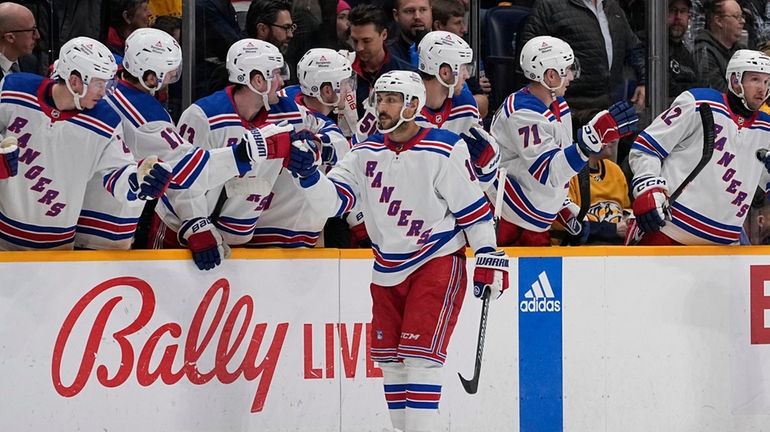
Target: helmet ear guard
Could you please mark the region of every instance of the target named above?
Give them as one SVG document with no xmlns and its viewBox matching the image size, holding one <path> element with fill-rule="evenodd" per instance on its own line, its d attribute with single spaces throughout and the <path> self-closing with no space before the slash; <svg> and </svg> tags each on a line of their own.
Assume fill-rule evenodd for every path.
<svg viewBox="0 0 770 432">
<path fill-rule="evenodd" d="M 388 133 L 392 132 L 399 127 L 402 123 L 414 120 L 424 107 L 426 102 L 426 91 L 422 80 L 418 74 L 414 72 L 397 70 L 396 71 L 387 72 L 378 78 L 374 85 L 373 93 L 400 93 L 403 97 L 403 105 L 399 114 L 399 120 L 393 127 L 386 129 L 381 129 L 378 123 L 377 129 L 382 133 Z M 418 105 L 413 116 L 409 118 L 404 118 L 404 113 L 410 105 L 413 98 L 417 98 Z"/>
</svg>

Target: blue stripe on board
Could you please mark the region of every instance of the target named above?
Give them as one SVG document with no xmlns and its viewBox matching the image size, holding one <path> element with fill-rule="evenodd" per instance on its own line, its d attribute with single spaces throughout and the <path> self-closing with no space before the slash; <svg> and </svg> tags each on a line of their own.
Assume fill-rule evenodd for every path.
<svg viewBox="0 0 770 432">
<path fill-rule="evenodd" d="M 520 409 L 520 432 L 563 432 L 563 372 L 562 357 L 562 257 L 542 258 L 531 258 L 521 257 L 519 261 L 519 383 Z"/>
</svg>

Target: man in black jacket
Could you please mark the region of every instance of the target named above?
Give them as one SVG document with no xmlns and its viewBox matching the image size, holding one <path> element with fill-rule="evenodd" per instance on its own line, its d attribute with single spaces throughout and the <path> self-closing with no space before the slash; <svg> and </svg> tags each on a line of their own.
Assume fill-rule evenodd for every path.
<svg viewBox="0 0 770 432">
<path fill-rule="evenodd" d="M 539 35 L 550 35 L 566 41 L 573 49 L 581 67 L 580 77 L 572 82 L 565 96 L 572 110 L 574 126 L 580 126 L 589 120 L 588 114 L 597 109 L 606 109 L 610 104 L 626 98 L 627 86 L 623 76 L 623 67 L 627 65 L 633 67 L 636 77 L 636 85 L 629 100 L 641 111 L 645 106 L 646 72 L 644 47 L 631 29 L 623 11 L 615 0 L 536 0 L 524 30 L 522 44 Z"/>
<path fill-rule="evenodd" d="M 691 8 L 691 0 L 669 0 L 667 23 L 669 38 L 669 49 L 668 94 L 669 104 L 682 92 L 698 85 L 695 70 L 693 55 L 684 43 L 683 39 L 688 27 L 689 15 Z"/>
<path fill-rule="evenodd" d="M 727 92 L 727 82 L 724 78 L 727 65 L 730 58 L 738 49 L 745 48 L 740 41 L 745 22 L 743 11 L 736 0 L 711 0 L 703 2 L 703 7 L 705 12 L 706 26 L 696 37 L 695 42 L 694 57 L 698 71 L 698 79 L 702 85 L 724 92 Z"/>
</svg>

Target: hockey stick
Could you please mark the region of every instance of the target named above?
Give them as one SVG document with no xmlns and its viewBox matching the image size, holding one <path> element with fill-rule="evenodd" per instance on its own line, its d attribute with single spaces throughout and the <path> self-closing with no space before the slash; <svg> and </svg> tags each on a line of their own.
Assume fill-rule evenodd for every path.
<svg viewBox="0 0 770 432">
<path fill-rule="evenodd" d="M 475 394 L 478 389 L 486 330 L 490 299 L 490 289 L 486 288 L 482 296 L 483 300 L 480 321 L 477 344 L 473 377 L 469 380 L 465 379 L 458 371 L 458 376 L 465 391 L 470 394 Z M 499 222 L 501 215 L 505 187 L 507 175 L 507 170 L 504 168 L 498 168 L 498 187 L 496 195 L 494 211 L 494 221 L 496 234 L 499 229 Z"/>
<path fill-rule="evenodd" d="M 713 112 L 707 103 L 701 103 L 699 107 L 702 129 L 703 127 L 703 146 L 701 158 L 698 163 L 674 192 L 668 197 L 668 204 L 663 210 L 667 220 L 670 220 L 670 209 L 684 190 L 704 168 L 713 156 L 715 136 Z M 629 229 L 625 244 L 637 244 L 641 239 L 642 233 L 634 219 L 633 226 L 629 226 Z M 760 149 L 756 154 L 759 159 L 759 155 Z"/>
<path fill-rule="evenodd" d="M 585 167 L 578 172 L 577 176 L 579 189 L 580 205 L 579 211 L 576 217 L 576 220 L 582 223 L 590 207 L 590 186 L 589 163 L 587 163 Z M 566 235 L 562 241 L 561 246 L 567 246 L 573 244 L 573 239 L 570 235 Z M 579 245 L 577 241 L 573 245 Z"/>
<path fill-rule="evenodd" d="M 695 167 L 675 191 L 670 195 L 668 200 L 670 208 L 689 184 L 702 170 L 710 160 L 713 154 L 715 137 L 714 122 L 712 110 L 708 104 L 703 103 L 699 105 L 700 111 L 701 121 L 703 129 L 703 146 L 701 159 Z"/>
</svg>

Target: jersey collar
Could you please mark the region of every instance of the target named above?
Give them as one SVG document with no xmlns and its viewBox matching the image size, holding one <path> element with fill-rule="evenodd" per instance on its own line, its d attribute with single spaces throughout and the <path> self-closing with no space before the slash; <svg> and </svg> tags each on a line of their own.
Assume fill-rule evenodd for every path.
<svg viewBox="0 0 770 432">
<path fill-rule="evenodd" d="M 384 142 L 387 147 L 391 150 L 397 154 L 404 152 L 410 149 L 422 141 L 426 135 L 430 132 L 430 128 L 420 128 L 417 134 L 406 142 L 399 142 L 393 141 L 389 138 L 389 134 L 384 135 Z"/>
<path fill-rule="evenodd" d="M 49 104 L 48 99 L 53 100 L 52 89 L 55 84 L 53 80 L 47 78 L 43 80 L 38 88 L 37 96 L 39 105 L 44 114 L 53 122 L 67 120 L 79 114 L 81 112 L 75 109 L 71 110 L 58 110 L 53 104 Z"/>
<path fill-rule="evenodd" d="M 249 121 L 244 118 L 241 113 L 238 112 L 237 106 L 234 100 L 233 93 L 236 85 L 229 85 L 225 90 L 227 96 L 233 108 L 233 112 L 237 114 L 241 123 L 243 127 L 249 130 L 257 128 L 266 124 L 267 120 L 268 112 L 264 108 L 260 109 L 260 110 L 255 118 Z"/>
<path fill-rule="evenodd" d="M 437 110 L 433 110 L 426 106 L 423 107 L 421 113 L 426 119 L 426 120 L 440 129 L 449 116 L 453 105 L 451 97 L 447 97 L 444 101 L 441 107 Z"/>
<path fill-rule="evenodd" d="M 732 108 L 727 94 L 723 92 L 723 100 L 724 104 L 728 111 L 733 122 L 737 125 L 739 129 L 744 128 L 750 127 L 758 117 L 760 111 L 754 111 L 749 117 L 745 117 L 741 115 L 735 113 Z"/>
</svg>

